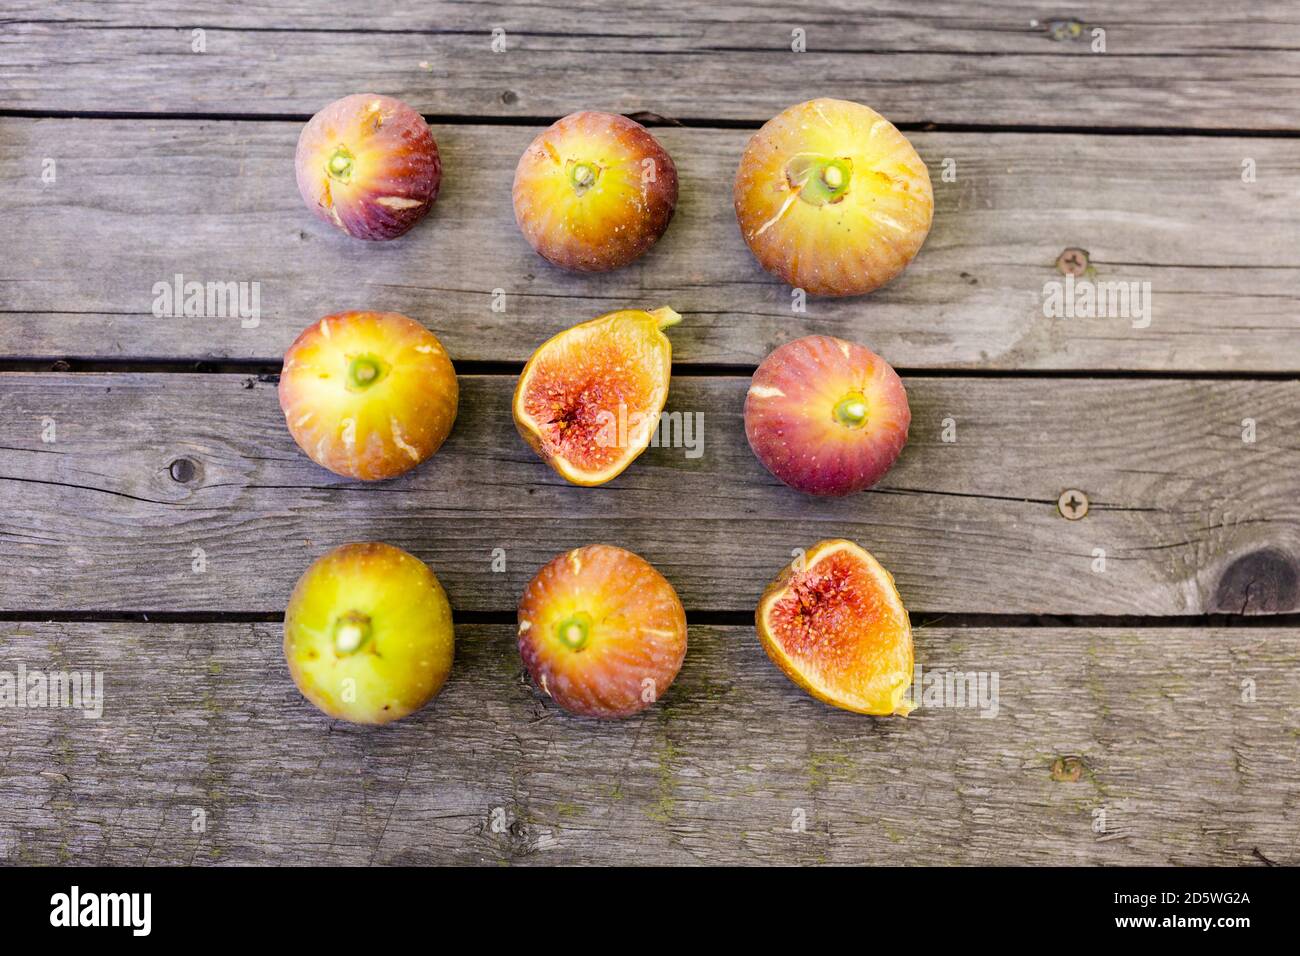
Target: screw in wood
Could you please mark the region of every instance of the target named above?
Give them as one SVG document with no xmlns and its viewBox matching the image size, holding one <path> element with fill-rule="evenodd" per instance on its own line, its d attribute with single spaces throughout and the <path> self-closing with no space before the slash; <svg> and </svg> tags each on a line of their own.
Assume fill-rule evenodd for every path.
<svg viewBox="0 0 1300 956">
<path fill-rule="evenodd" d="M 1076 247 L 1072 247 L 1064 249 L 1056 261 L 1057 268 L 1063 274 L 1079 277 L 1085 274 L 1089 266 L 1089 255 L 1087 251 Z"/>
<path fill-rule="evenodd" d="M 1057 782 L 1078 782 L 1083 775 L 1084 767 L 1083 761 L 1077 756 L 1070 755 L 1056 758 L 1051 767 L 1051 778 Z"/>
<path fill-rule="evenodd" d="M 1079 520 L 1087 514 L 1089 509 L 1089 500 L 1085 493 L 1077 489 L 1067 489 L 1060 494 L 1057 503 L 1059 513 L 1068 520 Z"/>
</svg>

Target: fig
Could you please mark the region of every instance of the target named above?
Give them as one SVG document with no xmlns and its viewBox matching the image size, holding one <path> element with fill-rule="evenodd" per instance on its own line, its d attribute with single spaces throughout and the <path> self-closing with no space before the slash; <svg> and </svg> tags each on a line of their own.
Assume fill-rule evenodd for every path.
<svg viewBox="0 0 1300 956">
<path fill-rule="evenodd" d="M 326 316 L 300 334 L 285 354 L 279 385 L 279 399 L 290 432 L 301 449 L 318 464 L 342 476 L 367 480 L 387 479 L 406 472 L 432 456 L 450 433 L 458 406 L 458 385 L 452 363 L 436 336 L 414 320 L 397 313 L 354 311 Z"/>
<path fill-rule="evenodd" d="M 870 553 L 849 540 L 837 539 L 819 542 L 785 569 L 766 589 L 756 610 L 756 629 L 766 653 L 790 679 L 814 697 L 842 709 L 873 715 L 907 714 L 913 708 L 905 696 L 913 677 L 913 648 L 909 617 L 890 575 Z"/>
<path fill-rule="evenodd" d="M 305 697 L 328 716 L 362 724 L 383 724 L 411 714 L 437 694 L 447 679 L 453 662 L 454 638 L 450 606 L 436 575 L 420 560 L 400 548 L 381 543 L 353 543 L 336 548 L 315 561 L 297 582 L 286 610 L 284 652 L 294 682 Z"/>
<path fill-rule="evenodd" d="M 667 690 L 680 670 L 688 646 L 685 611 L 672 586 L 655 568 L 638 555 L 616 546 L 593 544 L 562 553 L 543 567 L 528 585 L 518 605 L 518 646 L 524 663 L 536 685 L 566 711 L 583 717 L 624 718 L 647 708 Z"/>
<path fill-rule="evenodd" d="M 767 355 L 754 374 L 744 402 L 745 433 L 755 456 L 774 476 L 793 488 L 809 494 L 839 496 L 861 491 L 878 482 L 894 463 L 909 437 L 910 413 L 905 387 L 892 367 L 866 347 L 821 334 L 788 342 Z"/>
<path fill-rule="evenodd" d="M 765 124 L 749 141 L 739 166 L 734 187 L 735 210 L 744 239 L 762 267 L 792 285 L 815 295 L 846 296 L 868 293 L 895 278 L 917 254 L 929 230 L 933 211 L 933 193 L 927 168 L 903 133 L 869 107 L 849 101 L 821 98 L 790 107 Z"/>
<path fill-rule="evenodd" d="M 516 220 L 525 238 L 535 251 L 557 266 L 574 271 L 603 272 L 627 265 L 648 250 L 663 235 L 674 213 L 678 191 L 676 165 L 658 141 L 643 126 L 622 115 L 585 111 L 567 115 L 535 137 L 519 160 L 512 188 Z"/>
<path fill-rule="evenodd" d="M 516 426 L 522 436 L 561 476 L 576 485 L 595 486 L 612 480 L 647 448 L 659 424 L 659 417 L 666 403 L 671 369 L 671 343 L 662 330 L 681 321 L 681 315 L 666 307 L 652 311 L 618 310 L 558 333 L 538 348 L 526 364 L 514 393 L 513 410 Z"/>
<path fill-rule="evenodd" d="M 354 94 L 330 103 L 308 121 L 300 135 L 296 152 L 297 183 L 304 202 L 321 218 L 353 237 L 366 240 L 392 240 L 406 233 L 427 213 L 438 195 L 441 178 L 441 161 L 435 139 L 420 113 L 398 99 L 374 94 Z"/>
</svg>

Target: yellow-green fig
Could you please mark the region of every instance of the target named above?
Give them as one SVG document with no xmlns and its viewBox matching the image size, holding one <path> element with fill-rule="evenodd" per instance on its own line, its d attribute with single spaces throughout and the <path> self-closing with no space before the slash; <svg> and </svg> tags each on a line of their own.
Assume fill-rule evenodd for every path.
<svg viewBox="0 0 1300 956">
<path fill-rule="evenodd" d="M 361 724 L 382 724 L 405 717 L 425 705 L 443 686 L 452 668 L 454 641 L 450 604 L 436 576 L 423 562 L 402 549 L 382 543 L 352 543 L 337 548 L 318 559 L 296 583 L 285 616 L 284 653 L 294 682 L 307 699 L 329 716 Z"/>
</svg>

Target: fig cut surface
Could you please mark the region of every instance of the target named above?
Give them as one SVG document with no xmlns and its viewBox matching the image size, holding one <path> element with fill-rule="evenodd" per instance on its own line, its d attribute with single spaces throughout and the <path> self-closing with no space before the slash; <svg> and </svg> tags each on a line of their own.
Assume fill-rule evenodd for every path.
<svg viewBox="0 0 1300 956">
<path fill-rule="evenodd" d="M 839 708 L 868 715 L 905 715 L 913 708 L 906 695 L 913 678 L 913 645 L 909 617 L 891 576 L 869 552 L 849 540 L 833 539 L 820 542 L 791 564 L 768 586 L 756 610 L 756 628 L 765 651 L 790 679 L 814 697 Z"/>
</svg>

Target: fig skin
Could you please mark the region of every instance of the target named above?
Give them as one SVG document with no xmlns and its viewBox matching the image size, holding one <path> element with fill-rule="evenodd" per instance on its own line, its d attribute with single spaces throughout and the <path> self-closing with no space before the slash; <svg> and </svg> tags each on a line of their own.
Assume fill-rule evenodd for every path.
<svg viewBox="0 0 1300 956">
<path fill-rule="evenodd" d="M 911 413 L 903 384 L 889 363 L 865 347 L 830 336 L 817 335 L 798 339 L 777 348 L 765 358 L 752 377 L 744 408 L 746 437 L 755 456 L 777 479 L 804 493 L 822 496 L 841 496 L 859 492 L 877 483 L 891 468 L 907 441 Z"/>
<path fill-rule="evenodd" d="M 650 444 L 667 400 L 671 371 L 671 342 L 662 330 L 682 321 L 680 314 L 665 306 L 652 312 L 620 309 L 556 334 L 533 353 L 522 372 L 511 404 L 516 428 L 528 444 L 565 480 L 580 486 L 599 486 L 620 475 Z"/>
<path fill-rule="evenodd" d="M 398 313 L 354 311 L 328 315 L 302 332 L 286 352 L 278 390 L 288 429 L 301 449 L 318 464 L 342 476 L 365 480 L 384 480 L 407 472 L 433 455 L 451 432 L 458 408 L 458 384 L 450 358 L 435 335 L 414 320 Z"/>
<path fill-rule="evenodd" d="M 648 708 L 665 693 L 678 674 L 687 650 L 687 629 L 684 609 L 672 585 L 642 557 L 614 545 L 592 544 L 559 555 L 541 569 L 526 588 L 518 607 L 518 646 L 524 663 L 537 687 L 571 714 L 605 719 L 624 718 Z"/>
<path fill-rule="evenodd" d="M 906 715 L 915 707 L 905 694 L 913 679 L 914 656 L 910 619 L 890 573 L 866 550 L 845 538 L 820 541 L 783 570 L 765 589 L 755 612 L 756 630 L 766 653 L 790 680 L 815 698 L 842 709 L 875 716 Z"/>
<path fill-rule="evenodd" d="M 848 296 L 866 294 L 894 279 L 916 255 L 928 234 L 933 214 L 933 191 L 927 167 L 905 136 L 873 109 L 850 101 L 821 98 L 790 107 L 764 125 L 749 141 L 739 166 L 734 185 L 735 210 L 743 238 L 763 268 L 793 286 L 819 296 Z"/>
<path fill-rule="evenodd" d="M 418 711 L 441 690 L 451 670 L 454 653 L 454 635 L 450 605 L 436 575 L 421 561 L 402 549 L 382 543 L 353 543 L 336 548 L 314 562 L 296 583 L 285 614 L 284 654 L 296 686 L 307 699 L 328 716 L 361 724 L 384 724 Z"/>
<path fill-rule="evenodd" d="M 631 119 L 617 114 L 583 111 L 567 115 L 537 136 L 520 157 L 513 184 L 513 201 L 517 225 L 532 248 L 551 263 L 572 271 L 603 272 L 625 266 L 646 252 L 666 230 L 675 210 L 678 193 L 677 171 L 671 157 L 650 132 Z"/>
<path fill-rule="evenodd" d="M 330 103 L 311 118 L 300 133 L 295 160 L 298 188 L 305 203 L 317 216 L 352 237 L 370 241 L 392 240 L 406 233 L 429 211 L 439 192 L 442 170 L 437 144 L 422 116 L 402 101 L 378 94 L 354 94 Z"/>
</svg>

